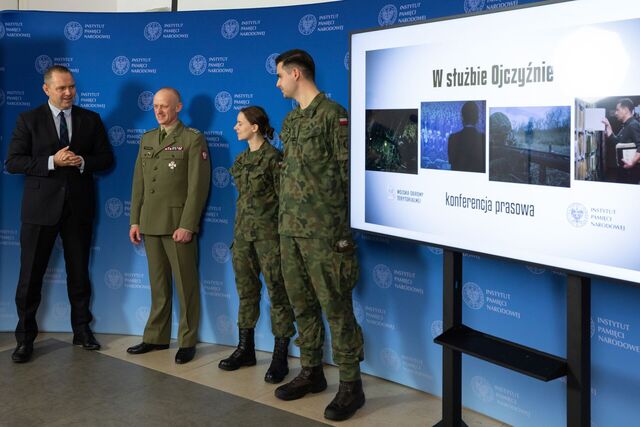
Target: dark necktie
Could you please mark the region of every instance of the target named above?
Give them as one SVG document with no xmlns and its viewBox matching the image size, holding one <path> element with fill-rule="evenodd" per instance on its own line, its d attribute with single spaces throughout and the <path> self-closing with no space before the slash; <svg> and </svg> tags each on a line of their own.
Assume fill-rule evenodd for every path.
<svg viewBox="0 0 640 427">
<path fill-rule="evenodd" d="M 160 141 L 161 145 L 167 135 L 167 133 L 165 129 L 161 129 L 160 136 Z"/>
<path fill-rule="evenodd" d="M 67 124 L 65 116 L 63 111 L 60 111 L 59 115 L 60 121 L 60 147 L 64 147 L 69 145 L 69 137 Z"/>
</svg>

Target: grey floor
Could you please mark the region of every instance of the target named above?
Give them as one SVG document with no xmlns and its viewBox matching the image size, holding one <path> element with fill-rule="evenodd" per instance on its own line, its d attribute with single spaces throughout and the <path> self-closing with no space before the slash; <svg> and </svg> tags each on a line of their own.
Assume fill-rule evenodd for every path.
<svg viewBox="0 0 640 427">
<path fill-rule="evenodd" d="M 286 426 L 315 426 L 326 425 L 319 422 L 160 372 L 98 353 L 83 350 L 66 342 L 51 338 L 36 343 L 33 361 L 25 364 L 15 364 L 10 359 L 11 349 L 0 353 L 0 426 L 120 426 L 124 425 L 141 426 L 244 426 L 263 425 Z M 0 345 L 8 345 L 14 340 L 10 334 L 0 334 Z"/>
</svg>

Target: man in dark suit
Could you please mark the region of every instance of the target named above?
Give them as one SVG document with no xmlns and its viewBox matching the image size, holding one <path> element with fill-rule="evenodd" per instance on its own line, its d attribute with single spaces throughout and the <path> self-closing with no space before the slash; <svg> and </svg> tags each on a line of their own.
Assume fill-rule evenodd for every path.
<svg viewBox="0 0 640 427">
<path fill-rule="evenodd" d="M 63 246 L 67 277 L 67 286 L 71 309 L 71 323 L 74 334 L 73 343 L 89 350 L 101 348 L 88 326 L 93 319 L 90 310 L 91 287 L 88 269 L 93 222 L 95 211 L 94 172 L 108 169 L 113 164 L 113 155 L 104 126 L 98 114 L 73 105 L 76 93 L 75 81 L 70 71 L 63 66 L 53 66 L 45 73 L 43 89 L 49 101 L 36 109 L 19 114 L 8 150 L 6 168 L 8 172 L 25 174 L 21 214 L 21 263 L 16 295 L 18 321 L 15 333 L 17 345 L 11 359 L 18 364 L 29 361 L 33 351 L 33 342 L 38 332 L 36 313 L 41 300 L 42 281 L 56 237 L 60 234 Z"/>
<path fill-rule="evenodd" d="M 448 139 L 448 158 L 451 166 L 451 170 L 457 171 L 476 172 L 485 173 L 485 134 L 476 129 L 479 118 L 479 109 L 477 105 L 474 101 L 468 101 L 463 104 L 461 111 L 461 116 L 464 128 L 458 132 L 451 134 Z"/>
</svg>

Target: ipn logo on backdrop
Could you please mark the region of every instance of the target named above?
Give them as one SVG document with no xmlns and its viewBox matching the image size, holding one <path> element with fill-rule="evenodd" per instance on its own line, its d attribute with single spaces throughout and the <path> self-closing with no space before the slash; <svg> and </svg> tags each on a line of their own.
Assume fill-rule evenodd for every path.
<svg viewBox="0 0 640 427">
<path fill-rule="evenodd" d="M 541 275 L 545 273 L 546 271 L 546 269 L 537 266 L 533 266 L 529 265 L 526 267 L 528 271 L 535 275 Z"/>
<path fill-rule="evenodd" d="M 59 319 L 65 319 L 69 317 L 71 308 L 69 304 L 67 303 L 62 302 L 54 304 L 53 309 L 53 314 L 54 318 Z"/>
<path fill-rule="evenodd" d="M 138 244 L 134 244 L 132 245 L 135 253 L 139 256 L 144 257 L 146 256 L 146 251 L 144 243 L 144 240 L 141 240 Z"/>
<path fill-rule="evenodd" d="M 4 36 L 6 31 L 5 30 L 4 24 L 1 21 L 0 23 L 0 38 L 1 40 Z"/>
<path fill-rule="evenodd" d="M 140 306 L 136 309 L 135 316 L 138 322 L 142 324 L 146 324 L 150 314 L 150 308 L 147 306 Z"/>
<path fill-rule="evenodd" d="M 138 97 L 137 105 L 138 103 L 138 108 L 143 111 L 149 111 L 153 110 L 153 99 L 154 95 L 153 92 L 149 91 L 142 91 Z"/>
<path fill-rule="evenodd" d="M 53 62 L 51 58 L 47 55 L 39 55 L 35 60 L 35 70 L 40 74 L 44 74 L 53 64 Z"/>
<path fill-rule="evenodd" d="M 442 255 L 443 253 L 443 249 L 441 248 L 436 247 L 428 246 L 428 250 L 432 253 L 436 255 Z"/>
<path fill-rule="evenodd" d="M 64 34 L 67 39 L 71 41 L 75 41 L 79 40 L 82 36 L 83 32 L 83 28 L 81 24 L 75 21 L 71 21 L 66 24 L 64 28 Z"/>
<path fill-rule="evenodd" d="M 431 324 L 430 329 L 432 337 L 433 338 L 435 338 L 443 333 L 443 321 L 441 320 L 434 320 Z"/>
<path fill-rule="evenodd" d="M 190 59 L 189 64 L 189 70 L 191 74 L 197 76 L 202 75 L 206 71 L 207 67 L 207 60 L 205 56 L 201 55 L 195 55 Z"/>
<path fill-rule="evenodd" d="M 6 98 L 5 93 L 1 88 L 0 91 L 0 107 L 1 107 L 5 104 Z"/>
<path fill-rule="evenodd" d="M 104 281 L 106 285 L 109 289 L 116 290 L 120 289 L 123 286 L 124 280 L 123 274 L 119 270 L 115 269 L 110 269 L 105 272 Z"/>
<path fill-rule="evenodd" d="M 389 267 L 383 264 L 377 264 L 373 269 L 373 277 L 374 281 L 379 288 L 385 289 L 389 288 L 392 284 L 393 279 L 391 271 Z"/>
<path fill-rule="evenodd" d="M 223 242 L 216 242 L 212 247 L 212 256 L 215 261 L 222 264 L 227 263 L 229 260 L 231 255 L 229 247 Z"/>
<path fill-rule="evenodd" d="M 381 350 L 380 357 L 384 366 L 394 371 L 399 370 L 401 366 L 401 362 L 400 358 L 396 352 L 390 348 L 385 348 Z"/>
<path fill-rule="evenodd" d="M 233 331 L 233 323 L 228 315 L 219 315 L 216 319 L 216 327 L 217 331 L 224 335 L 231 335 Z"/>
<path fill-rule="evenodd" d="M 230 181 L 230 175 L 228 170 L 224 167 L 217 167 L 213 170 L 212 179 L 213 183 L 215 187 L 220 188 L 225 188 L 229 185 Z"/>
<path fill-rule="evenodd" d="M 307 36 L 311 34 L 315 31 L 317 24 L 317 18 L 312 14 L 307 14 L 302 17 L 299 22 L 298 27 L 299 32 L 303 35 Z"/>
<path fill-rule="evenodd" d="M 398 15 L 397 7 L 393 4 L 388 4 L 383 6 L 379 13 L 378 18 L 378 22 L 380 26 L 385 26 L 392 25 L 396 22 Z"/>
<path fill-rule="evenodd" d="M 566 213 L 567 221 L 572 225 L 577 228 L 582 227 L 587 224 L 588 220 L 588 212 L 587 207 L 580 203 L 573 203 L 568 206 Z"/>
<path fill-rule="evenodd" d="M 221 91 L 216 95 L 215 100 L 215 106 L 218 111 L 222 113 L 227 112 L 231 109 L 233 104 L 233 100 L 232 96 L 229 92 L 225 91 Z"/>
<path fill-rule="evenodd" d="M 112 62 L 112 70 L 115 75 L 121 76 L 125 74 L 129 71 L 130 67 L 130 60 L 125 56 L 120 55 L 114 58 Z"/>
<path fill-rule="evenodd" d="M 155 41 L 159 39 L 162 35 L 163 30 L 161 24 L 157 22 L 150 22 L 145 26 L 144 31 L 144 37 L 149 41 Z"/>
<path fill-rule="evenodd" d="M 343 59 L 345 69 L 348 70 L 350 69 L 350 53 L 351 52 L 347 51 L 344 57 L 344 61 Z"/>
<path fill-rule="evenodd" d="M 108 131 L 108 135 L 111 145 L 115 147 L 122 145 L 125 141 L 126 137 L 126 133 L 124 128 L 116 125 L 111 127 Z"/>
<path fill-rule="evenodd" d="M 468 282 L 464 284 L 462 291 L 463 300 L 467 306 L 475 310 L 478 310 L 483 307 L 484 303 L 484 294 L 482 288 L 473 282 Z"/>
<path fill-rule="evenodd" d="M 487 403 L 492 402 L 495 398 L 495 396 L 492 384 L 485 378 L 481 376 L 474 376 L 471 380 L 471 388 L 473 392 L 482 402 Z"/>
<path fill-rule="evenodd" d="M 108 199 L 105 203 L 105 211 L 108 217 L 112 219 L 116 219 L 122 216 L 124 210 L 124 206 L 122 201 L 119 198 L 113 197 Z"/>
<path fill-rule="evenodd" d="M 465 0 L 464 3 L 464 9 L 465 13 L 470 13 L 479 11 L 483 10 L 485 6 L 486 0 Z"/>
<path fill-rule="evenodd" d="M 240 26 L 237 20 L 233 19 L 229 19 L 223 23 L 221 29 L 221 33 L 224 38 L 229 40 L 235 38 L 239 32 Z"/>
<path fill-rule="evenodd" d="M 268 56 L 265 62 L 265 68 L 268 73 L 272 75 L 276 75 L 277 73 L 276 69 L 277 71 L 276 58 L 278 57 L 279 53 L 272 53 L 272 54 Z"/>
</svg>

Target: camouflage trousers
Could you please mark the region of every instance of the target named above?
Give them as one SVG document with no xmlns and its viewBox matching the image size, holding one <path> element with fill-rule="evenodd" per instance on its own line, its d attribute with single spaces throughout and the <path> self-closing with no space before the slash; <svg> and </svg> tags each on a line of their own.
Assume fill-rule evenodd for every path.
<svg viewBox="0 0 640 427">
<path fill-rule="evenodd" d="M 292 337 L 295 333 L 293 310 L 288 299 L 281 271 L 280 256 L 280 248 L 278 240 L 269 240 L 247 241 L 235 238 L 232 247 L 232 260 L 239 300 L 238 328 L 255 328 L 260 314 L 260 304 L 262 284 L 259 278 L 261 271 L 265 281 L 270 301 L 270 307 L 271 327 L 273 335 L 277 337 Z"/>
<path fill-rule="evenodd" d="M 302 367 L 309 367 L 322 365 L 323 346 L 325 334 L 322 316 L 323 310 L 330 328 L 333 360 L 339 367 L 341 381 L 353 381 L 360 378 L 360 368 L 359 363 L 363 358 L 363 338 L 361 329 L 354 318 L 352 299 L 352 292 L 358 277 L 358 265 L 355 247 L 348 252 L 336 252 L 334 241 L 327 239 L 318 239 L 281 236 L 282 270 L 288 295 L 294 310 L 299 333 L 296 343 L 300 348 Z"/>
</svg>

